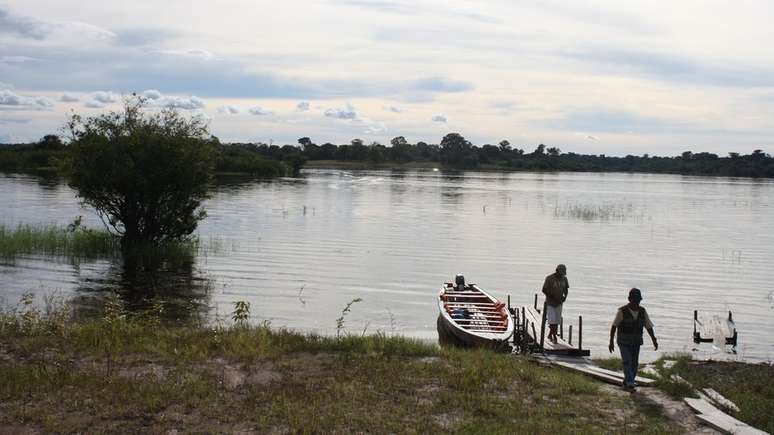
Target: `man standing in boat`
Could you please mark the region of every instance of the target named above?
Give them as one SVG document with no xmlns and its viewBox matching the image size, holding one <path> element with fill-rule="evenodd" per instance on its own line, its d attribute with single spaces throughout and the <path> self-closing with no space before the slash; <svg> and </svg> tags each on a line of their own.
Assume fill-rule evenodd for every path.
<svg viewBox="0 0 774 435">
<path fill-rule="evenodd" d="M 614 349 L 614 338 L 617 330 L 618 334 L 617 340 L 623 364 L 624 377 L 623 388 L 630 391 L 635 391 L 635 380 L 639 364 L 638 360 L 640 347 L 643 343 L 643 329 L 647 330 L 652 340 L 655 350 L 658 350 L 658 344 L 654 332 L 652 323 L 645 308 L 639 305 L 642 299 L 641 290 L 632 287 L 628 297 L 629 303 L 619 308 L 610 331 L 609 351 L 612 353 Z"/>
<path fill-rule="evenodd" d="M 546 301 L 546 321 L 549 326 L 549 333 L 547 338 L 551 341 L 557 343 L 557 330 L 562 318 L 562 306 L 568 295 L 569 284 L 566 275 L 566 266 L 562 264 L 557 265 L 555 273 L 548 275 L 545 279 L 542 291 L 545 295 Z"/>
</svg>

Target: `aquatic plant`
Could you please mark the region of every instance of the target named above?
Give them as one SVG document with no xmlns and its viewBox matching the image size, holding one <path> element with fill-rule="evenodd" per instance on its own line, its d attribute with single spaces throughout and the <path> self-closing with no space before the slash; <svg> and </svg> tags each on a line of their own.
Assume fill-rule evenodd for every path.
<svg viewBox="0 0 774 435">
<path fill-rule="evenodd" d="M 50 256 L 62 256 L 80 258 L 97 258 L 112 257 L 120 251 L 120 241 L 105 231 L 86 229 L 79 227 L 75 231 L 56 225 L 29 225 L 21 224 L 14 228 L 10 228 L 0 224 L 0 257 L 6 260 L 11 260 L 20 255 L 31 254 L 38 254 Z"/>
<path fill-rule="evenodd" d="M 556 204 L 553 211 L 554 217 L 577 219 L 585 221 L 625 221 L 631 219 L 640 222 L 644 220 L 644 212 L 637 210 L 631 203 L 625 204 L 613 204 L 609 203 L 596 205 L 569 203 L 563 204 Z"/>
</svg>

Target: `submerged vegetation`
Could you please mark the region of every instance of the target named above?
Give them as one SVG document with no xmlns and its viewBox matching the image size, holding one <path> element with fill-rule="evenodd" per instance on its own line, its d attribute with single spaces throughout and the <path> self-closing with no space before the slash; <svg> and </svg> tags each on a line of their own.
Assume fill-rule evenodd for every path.
<svg viewBox="0 0 774 435">
<path fill-rule="evenodd" d="M 150 246 L 140 246 L 128 252 L 121 247 L 120 239 L 103 229 L 89 229 L 80 225 L 80 219 L 76 219 L 73 224 L 66 226 L 52 225 L 36 225 L 20 224 L 14 228 L 0 224 L 0 260 L 11 261 L 20 256 L 27 255 L 36 255 L 67 258 L 72 260 L 85 259 L 116 259 L 127 254 L 131 255 L 153 255 L 169 259 L 175 257 L 192 257 L 198 253 L 221 252 L 229 248 L 223 240 L 215 238 L 206 239 L 202 243 L 196 237 L 181 241 L 172 241 Z"/>
<path fill-rule="evenodd" d="M 119 252 L 120 242 L 105 230 L 75 229 L 54 225 L 19 225 L 15 228 L 10 228 L 0 224 L 0 257 L 7 260 L 20 255 L 33 254 L 74 258 L 109 258 L 114 256 Z"/>
<path fill-rule="evenodd" d="M 587 221 L 623 221 L 630 220 L 640 221 L 644 220 L 644 213 L 635 209 L 632 204 L 612 204 L 592 205 L 572 203 L 559 204 L 557 203 L 554 208 L 553 215 L 556 217 L 576 219 Z"/>
<path fill-rule="evenodd" d="M 9 431 L 88 432 L 228 432 L 243 431 L 288 433 L 353 432 L 389 433 L 450 431 L 484 433 L 607 432 L 667 433 L 679 432 L 656 411 L 625 396 L 615 396 L 587 378 L 559 370 L 544 369 L 528 360 L 490 352 L 441 349 L 434 345 L 410 339 L 379 334 L 365 336 L 345 334 L 334 338 L 272 329 L 266 324 L 251 326 L 239 320 L 246 307 L 235 307 L 239 325 L 163 325 L 153 313 L 133 314 L 123 310 L 120 303 L 109 303 L 100 318 L 78 322 L 69 319 L 67 305 L 41 313 L 29 299 L 18 307 L 5 310 L 0 317 L 0 424 Z"/>
</svg>

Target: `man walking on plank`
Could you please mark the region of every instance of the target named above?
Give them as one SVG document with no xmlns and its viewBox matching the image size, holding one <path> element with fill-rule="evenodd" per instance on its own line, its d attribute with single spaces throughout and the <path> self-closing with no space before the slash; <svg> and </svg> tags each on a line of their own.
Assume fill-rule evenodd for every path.
<svg viewBox="0 0 774 435">
<path fill-rule="evenodd" d="M 614 349 L 613 341 L 617 330 L 618 332 L 617 341 L 622 359 L 624 376 L 623 389 L 630 391 L 635 391 L 635 380 L 637 373 L 640 347 L 643 343 L 643 329 L 647 330 L 651 338 L 654 348 L 658 351 L 658 345 L 651 321 L 645 308 L 639 305 L 642 299 L 641 290 L 632 287 L 628 297 L 629 303 L 619 308 L 610 331 L 609 351 L 612 353 Z"/>
<path fill-rule="evenodd" d="M 545 279 L 542 291 L 545 295 L 546 299 L 546 321 L 549 326 L 549 333 L 547 338 L 555 344 L 557 341 L 557 330 L 562 318 L 562 306 L 567 297 L 569 286 L 566 274 L 566 266 L 562 264 L 557 265 L 555 273 L 548 275 Z"/>
</svg>

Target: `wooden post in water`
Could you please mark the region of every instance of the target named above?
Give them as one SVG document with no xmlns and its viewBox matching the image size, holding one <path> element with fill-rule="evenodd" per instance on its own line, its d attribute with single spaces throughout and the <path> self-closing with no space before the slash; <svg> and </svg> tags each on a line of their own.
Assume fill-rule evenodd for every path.
<svg viewBox="0 0 774 435">
<path fill-rule="evenodd" d="M 522 340 L 523 344 L 522 348 L 522 352 L 526 354 L 528 341 L 527 335 L 528 337 L 527 322 L 526 315 L 524 306 L 522 306 L 521 309 L 521 317 L 523 324 L 523 329 Z"/>
<path fill-rule="evenodd" d="M 572 325 L 569 325 L 569 344 L 572 345 Z"/>
<path fill-rule="evenodd" d="M 582 350 L 582 316 L 579 316 L 578 338 L 578 342 L 579 346 L 578 345 L 578 350 Z"/>
<path fill-rule="evenodd" d="M 540 340 L 540 347 L 542 353 L 544 350 L 545 327 L 546 323 L 546 303 L 544 303 L 542 315 L 541 325 Z"/>
<path fill-rule="evenodd" d="M 696 325 L 698 320 L 698 311 L 694 309 L 693 335 L 693 339 L 695 343 L 700 343 L 701 340 L 700 340 Z"/>
<path fill-rule="evenodd" d="M 534 306 L 535 310 L 539 312 L 538 305 L 537 307 L 538 296 L 536 292 L 534 299 Z"/>
<path fill-rule="evenodd" d="M 512 313 L 511 306 L 511 298 L 510 294 L 507 294 L 507 310 L 509 314 Z"/>
<path fill-rule="evenodd" d="M 563 339 L 563 317 L 561 317 L 560 320 L 559 337 Z"/>
</svg>

